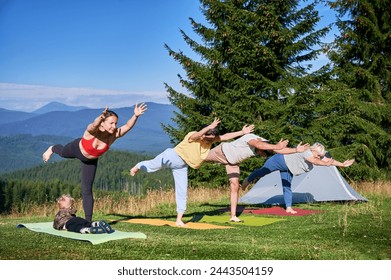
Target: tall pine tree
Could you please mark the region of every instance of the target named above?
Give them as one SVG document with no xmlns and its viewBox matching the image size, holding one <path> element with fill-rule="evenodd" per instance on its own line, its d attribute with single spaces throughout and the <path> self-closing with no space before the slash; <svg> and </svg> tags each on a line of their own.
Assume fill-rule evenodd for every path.
<svg viewBox="0 0 391 280">
<path fill-rule="evenodd" d="M 356 179 L 374 179 L 389 174 L 391 163 L 391 136 L 390 132 L 391 112 L 391 24 L 390 10 L 391 0 L 386 0 L 339 0 L 330 2 L 330 6 L 337 12 L 338 19 L 337 24 L 341 33 L 333 43 L 329 52 L 329 57 L 332 62 L 333 67 L 328 84 L 324 88 L 323 96 L 329 99 L 329 106 L 330 111 L 327 115 L 330 119 L 323 129 L 327 132 L 329 142 L 334 146 L 337 153 L 347 153 L 356 158 L 358 163 L 349 168 L 349 173 Z"/>
<path fill-rule="evenodd" d="M 316 0 L 299 8 L 299 0 L 200 0 L 202 12 L 208 24 L 202 24 L 190 19 L 194 32 L 201 38 L 201 42 L 192 39 L 185 32 L 181 31 L 184 40 L 201 59 L 196 61 L 181 51 L 177 52 L 166 45 L 169 54 L 182 65 L 187 77 L 178 76 L 187 93 L 181 93 L 166 84 L 171 103 L 177 106 L 180 111 L 176 116 L 177 128 L 164 127 L 176 144 L 187 132 L 199 129 L 212 121 L 215 116 L 222 120 L 220 127 L 221 133 L 240 130 L 244 124 L 256 124 L 256 133 L 275 142 L 281 138 L 291 136 L 276 133 L 276 124 L 284 115 L 285 99 L 295 93 L 295 87 L 303 83 L 302 77 L 311 69 L 310 61 L 316 58 L 319 52 L 316 46 L 321 43 L 321 39 L 327 32 L 329 28 L 315 29 L 320 19 L 316 8 Z M 204 180 L 216 177 L 210 169 L 204 171 Z"/>
</svg>

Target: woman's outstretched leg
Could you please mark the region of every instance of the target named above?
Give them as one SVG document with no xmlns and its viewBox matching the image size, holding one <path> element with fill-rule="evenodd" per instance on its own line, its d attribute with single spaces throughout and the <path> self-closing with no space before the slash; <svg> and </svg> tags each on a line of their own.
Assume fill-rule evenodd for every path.
<svg viewBox="0 0 391 280">
<path fill-rule="evenodd" d="M 66 158 L 77 158 L 81 160 L 85 160 L 85 157 L 81 154 L 79 146 L 80 138 L 78 138 L 64 146 L 59 144 L 51 146 L 44 152 L 43 157 L 43 161 L 46 162 L 50 159 L 53 153 L 57 154 L 61 157 Z"/>
<path fill-rule="evenodd" d="M 138 163 L 133 167 L 130 170 L 130 175 L 133 176 L 141 169 L 149 173 L 151 173 L 159 170 L 163 168 L 171 168 L 172 164 L 170 159 L 175 153 L 174 149 L 169 148 L 154 158 L 150 160 L 142 161 Z"/>
</svg>

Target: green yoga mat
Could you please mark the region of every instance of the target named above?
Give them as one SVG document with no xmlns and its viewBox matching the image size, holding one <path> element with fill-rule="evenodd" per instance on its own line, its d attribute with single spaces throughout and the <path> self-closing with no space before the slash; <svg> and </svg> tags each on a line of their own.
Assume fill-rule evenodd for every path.
<svg viewBox="0 0 391 280">
<path fill-rule="evenodd" d="M 44 222 L 42 223 L 28 223 L 18 224 L 16 228 L 26 228 L 32 231 L 54 235 L 66 238 L 91 242 L 94 245 L 102 243 L 109 241 L 130 238 L 141 238 L 146 239 L 146 234 L 139 232 L 124 232 L 116 230 L 110 234 L 85 234 L 70 232 L 63 230 L 57 230 L 53 228 L 53 222 Z"/>
<path fill-rule="evenodd" d="M 231 222 L 229 221 L 230 217 L 229 215 L 215 215 L 211 216 L 205 215 L 197 215 L 192 218 L 191 222 L 196 222 L 219 223 L 232 225 L 247 226 L 262 226 L 270 224 L 281 221 L 285 220 L 280 218 L 275 218 L 263 217 L 251 215 L 240 215 L 239 219 L 240 218 L 243 222 Z"/>
</svg>

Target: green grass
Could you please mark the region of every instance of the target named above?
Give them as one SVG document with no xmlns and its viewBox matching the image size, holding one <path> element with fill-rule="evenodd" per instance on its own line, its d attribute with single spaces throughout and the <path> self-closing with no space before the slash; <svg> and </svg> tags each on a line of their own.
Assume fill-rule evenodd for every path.
<svg viewBox="0 0 391 280">
<path fill-rule="evenodd" d="M 391 199 L 387 197 L 366 196 L 370 202 L 350 204 L 329 203 L 306 205 L 297 205 L 302 208 L 324 210 L 321 214 L 297 217 L 292 216 L 284 217 L 284 221 L 260 227 L 236 226 L 232 229 L 196 230 L 163 226 L 153 226 L 116 222 L 112 224 L 113 228 L 122 231 L 139 231 L 147 234 L 147 239 L 129 239 L 112 241 L 97 245 L 92 245 L 88 242 L 77 241 L 35 232 L 15 227 L 20 223 L 43 222 L 51 221 L 53 217 L 3 217 L 0 222 L 0 259 L 5 260 L 166 260 L 329 260 L 391 260 Z M 189 218 L 194 213 L 209 211 L 228 206 L 225 202 L 217 202 L 212 205 L 189 205 L 187 213 Z M 161 207 L 160 214 L 153 213 L 149 218 L 173 218 L 173 207 Z M 97 213 L 95 219 L 117 220 L 131 218 L 130 216 Z"/>
</svg>

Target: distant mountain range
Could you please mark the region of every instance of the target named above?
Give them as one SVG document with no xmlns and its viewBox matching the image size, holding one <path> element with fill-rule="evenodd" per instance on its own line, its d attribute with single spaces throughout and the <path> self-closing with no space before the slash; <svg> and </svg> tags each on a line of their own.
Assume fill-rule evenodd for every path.
<svg viewBox="0 0 391 280">
<path fill-rule="evenodd" d="M 34 111 L 33 113 L 38 114 L 42 114 L 54 111 L 67 111 L 71 112 L 80 110 L 84 109 L 88 109 L 88 107 L 82 106 L 71 106 L 58 102 L 51 102 L 46 105 Z"/>
<path fill-rule="evenodd" d="M 22 121 L 30 118 L 37 115 L 35 113 L 31 113 L 18 111 L 14 111 L 0 108 L 0 126 L 3 124 L 13 122 Z M 1 134 L 1 129 L 0 132 Z"/>
<path fill-rule="evenodd" d="M 26 153 L 26 147 L 37 147 L 42 148 L 42 135 L 49 139 L 55 139 L 61 143 L 65 143 L 71 139 L 81 137 L 87 126 L 90 123 L 102 112 L 104 108 L 98 109 L 92 109 L 84 107 L 75 107 L 56 102 L 48 104 L 37 110 L 30 113 L 18 111 L 13 111 L 0 108 L 0 158 L 3 159 L 12 155 L 12 158 L 8 158 L 8 162 L 15 166 L 17 162 L 24 161 L 30 162 L 31 159 L 22 157 L 33 154 L 35 161 L 41 161 L 42 154 L 45 150 L 37 150 Z M 148 108 L 144 115 L 139 118 L 135 126 L 129 133 L 114 143 L 111 148 L 119 150 L 125 150 L 145 154 L 156 154 L 171 146 L 170 138 L 165 133 L 162 128 L 162 124 L 176 126 L 172 119 L 177 108 L 174 105 L 154 103 L 146 103 Z M 123 125 L 127 120 L 133 116 L 134 106 L 128 107 L 112 109 L 119 115 L 118 126 Z M 18 136 L 17 145 L 10 145 L 10 141 L 16 137 L 14 136 Z M 4 161 L 0 163 L 0 172 L 4 170 L 3 165 L 6 164 Z M 46 140 L 47 146 L 54 144 Z M 39 145 L 33 141 L 41 141 Z"/>
</svg>

